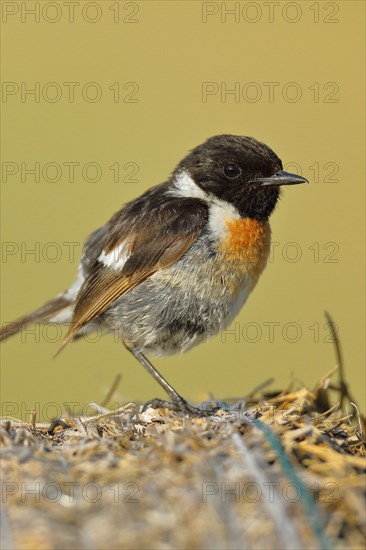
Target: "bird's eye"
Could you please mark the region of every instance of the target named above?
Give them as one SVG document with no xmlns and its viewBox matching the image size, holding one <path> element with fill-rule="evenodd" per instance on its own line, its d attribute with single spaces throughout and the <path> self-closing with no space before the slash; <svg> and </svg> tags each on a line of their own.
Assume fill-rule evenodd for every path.
<svg viewBox="0 0 366 550">
<path fill-rule="evenodd" d="M 232 179 L 235 178 L 240 175 L 241 172 L 240 167 L 233 163 L 229 163 L 224 166 L 224 172 L 225 176 Z"/>
</svg>

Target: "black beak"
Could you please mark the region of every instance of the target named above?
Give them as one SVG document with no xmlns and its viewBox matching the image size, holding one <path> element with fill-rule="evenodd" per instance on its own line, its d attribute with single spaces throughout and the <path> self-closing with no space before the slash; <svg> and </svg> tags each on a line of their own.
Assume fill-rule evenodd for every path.
<svg viewBox="0 0 366 550">
<path fill-rule="evenodd" d="M 260 178 L 255 179 L 252 183 L 257 183 L 263 186 L 272 186 L 293 185 L 305 183 L 309 183 L 307 179 L 301 176 L 283 171 L 277 171 L 274 175 L 270 177 Z"/>
</svg>

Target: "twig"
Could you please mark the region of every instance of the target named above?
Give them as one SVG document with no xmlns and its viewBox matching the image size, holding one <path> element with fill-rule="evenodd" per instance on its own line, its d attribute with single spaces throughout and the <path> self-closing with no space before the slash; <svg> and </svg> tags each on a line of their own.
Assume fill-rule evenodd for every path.
<svg viewBox="0 0 366 550">
<path fill-rule="evenodd" d="M 115 416 L 122 412 L 125 412 L 126 408 L 130 406 L 135 406 L 135 404 L 133 403 L 128 403 L 117 409 L 111 410 L 95 416 L 87 417 L 79 417 L 81 421 L 85 423 L 90 422 L 94 422 L 106 417 Z"/>
<path fill-rule="evenodd" d="M 335 328 L 335 324 L 332 318 L 329 313 L 325 310 L 325 316 L 330 327 L 333 339 L 335 346 L 336 355 L 339 368 L 339 376 L 340 378 L 338 391 L 340 392 L 340 405 L 342 409 L 346 398 L 351 402 L 355 403 L 355 400 L 351 394 L 347 383 L 345 379 L 345 370 L 343 356 L 341 347 L 340 340 L 337 333 Z M 364 421 L 363 417 L 360 418 Z"/>
<path fill-rule="evenodd" d="M 120 373 L 118 374 L 117 374 L 111 386 L 104 399 L 101 403 L 101 406 L 104 407 L 109 403 L 113 395 L 117 388 L 122 377 L 122 374 Z"/>
<path fill-rule="evenodd" d="M 34 410 L 31 411 L 30 420 L 30 424 L 33 430 L 35 429 L 36 425 L 36 411 Z"/>
<path fill-rule="evenodd" d="M 359 410 L 357 406 L 354 402 L 350 401 L 350 403 L 356 410 L 360 434 L 360 438 L 363 439 L 364 435 L 363 425 L 361 417 Z"/>
<path fill-rule="evenodd" d="M 265 388 L 270 385 L 274 382 L 274 378 L 272 377 L 254 387 L 244 398 L 245 402 L 248 398 L 255 396 L 254 395 L 261 391 Z"/>
</svg>

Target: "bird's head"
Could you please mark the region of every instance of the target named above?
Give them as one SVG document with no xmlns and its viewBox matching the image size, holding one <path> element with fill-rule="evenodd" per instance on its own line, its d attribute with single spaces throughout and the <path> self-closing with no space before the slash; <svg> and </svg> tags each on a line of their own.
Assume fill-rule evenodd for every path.
<svg viewBox="0 0 366 550">
<path fill-rule="evenodd" d="M 194 148 L 181 162 L 176 169 L 177 173 L 187 172 L 191 179 L 207 194 L 229 202 L 236 207 L 242 217 L 248 217 L 260 220 L 267 219 L 274 209 L 280 194 L 280 186 L 307 183 L 306 179 L 298 175 L 285 172 L 281 161 L 277 155 L 266 145 L 251 137 L 247 137 L 223 134 L 212 137 L 202 144 Z"/>
</svg>

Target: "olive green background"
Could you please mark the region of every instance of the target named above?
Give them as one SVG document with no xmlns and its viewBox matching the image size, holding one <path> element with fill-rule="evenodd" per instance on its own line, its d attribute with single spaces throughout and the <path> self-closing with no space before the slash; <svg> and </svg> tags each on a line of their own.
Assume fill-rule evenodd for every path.
<svg viewBox="0 0 366 550">
<path fill-rule="evenodd" d="M 82 242 L 90 232 L 102 224 L 128 200 L 165 179 L 187 150 L 215 133 L 230 133 L 254 136 L 274 149 L 289 169 L 299 168 L 311 185 L 284 189 L 282 200 L 271 220 L 275 252 L 250 299 L 231 328 L 235 332 L 221 335 L 183 355 L 155 360 L 155 365 L 184 396 L 193 400 L 205 399 L 210 392 L 217 397 L 242 396 L 269 377 L 275 377 L 275 388 L 286 386 L 294 378 L 311 387 L 337 363 L 323 314 L 327 308 L 338 324 L 343 346 L 348 382 L 364 408 L 364 244 L 364 33 L 364 3 L 360 1 L 279 3 L 272 18 L 264 2 L 239 2 L 239 20 L 221 11 L 221 2 L 177 1 L 119 2 L 120 22 L 114 22 L 116 2 L 103 1 L 81 13 L 82 1 L 71 23 L 63 2 L 58 2 L 61 18 L 52 24 L 59 12 L 49 5 L 39 22 L 21 13 L 20 2 L 10 2 L 19 11 L 2 23 L 2 80 L 20 87 L 23 81 L 29 89 L 40 82 L 40 99 L 15 93 L 2 99 L 2 163 L 15 163 L 19 173 L 2 179 L 2 239 L 8 253 L 2 257 L 2 322 L 7 322 L 37 307 L 69 285 L 75 275 Z M 2 398 L 7 412 L 23 419 L 34 406 L 42 416 L 54 416 L 63 402 L 100 402 L 118 372 L 124 374 L 115 400 L 146 399 L 163 395 L 159 387 L 122 347 L 107 336 L 95 343 L 80 341 L 67 347 L 57 359 L 51 359 L 57 348 L 55 331 L 45 335 L 16 336 L 1 347 Z M 63 169 L 59 181 L 49 181 L 55 174 L 52 167 L 37 183 L 30 174 L 21 182 L 21 165 L 56 163 Z M 88 162 L 97 163 L 103 175 L 94 183 L 92 167 L 84 178 L 81 168 Z M 44 85 L 55 81 L 63 93 L 59 101 L 49 102 L 56 89 Z M 77 82 L 74 102 L 70 102 L 65 82 Z M 103 96 L 93 103 L 93 88 L 84 85 L 96 81 Z M 120 181 L 115 183 L 110 165 L 120 163 Z M 65 162 L 78 162 L 72 183 Z M 74 262 L 69 257 L 69 242 L 77 243 Z M 202 97 L 202 89 L 208 81 L 213 95 Z M 241 97 L 223 93 L 236 85 Z M 121 88 L 118 103 L 110 86 Z M 276 323 L 272 342 L 268 323 Z M 269 82 L 275 82 L 273 98 L 269 95 Z M 138 172 L 133 176 L 122 181 L 138 165 Z M 38 246 L 36 255 L 23 253 Z M 203 9 L 212 12 L 203 22 Z"/>
</svg>

